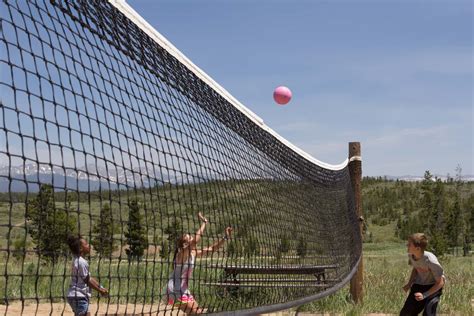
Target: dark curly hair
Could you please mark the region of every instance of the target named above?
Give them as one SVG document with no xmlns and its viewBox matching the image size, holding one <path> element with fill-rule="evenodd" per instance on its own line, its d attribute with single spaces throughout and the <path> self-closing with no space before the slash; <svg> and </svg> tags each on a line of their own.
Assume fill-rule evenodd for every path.
<svg viewBox="0 0 474 316">
<path fill-rule="evenodd" d="M 67 242 L 69 247 L 71 251 L 74 255 L 79 256 L 81 251 L 81 242 L 82 236 L 80 235 L 69 235 L 68 238 Z"/>
</svg>

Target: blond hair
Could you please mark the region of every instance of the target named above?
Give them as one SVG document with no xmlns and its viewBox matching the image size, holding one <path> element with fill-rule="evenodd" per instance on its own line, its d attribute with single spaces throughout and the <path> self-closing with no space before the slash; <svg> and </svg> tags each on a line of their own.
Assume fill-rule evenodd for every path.
<svg viewBox="0 0 474 316">
<path fill-rule="evenodd" d="M 424 251 L 426 248 L 428 244 L 428 240 L 425 234 L 423 233 L 416 233 L 409 236 L 408 239 L 415 247 L 419 247 L 420 248 Z"/>
</svg>

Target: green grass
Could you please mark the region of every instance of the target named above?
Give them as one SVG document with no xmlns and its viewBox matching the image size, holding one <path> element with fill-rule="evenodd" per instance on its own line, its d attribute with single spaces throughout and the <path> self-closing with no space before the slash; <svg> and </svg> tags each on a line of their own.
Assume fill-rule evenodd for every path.
<svg viewBox="0 0 474 316">
<path fill-rule="evenodd" d="M 364 299 L 362 304 L 356 306 L 350 301 L 349 286 L 326 298 L 304 306 L 301 311 L 332 313 L 348 315 L 362 315 L 372 313 L 383 313 L 398 314 L 405 299 L 405 295 L 401 288 L 406 282 L 410 272 L 404 242 L 383 242 L 364 245 Z M 111 303 L 149 303 L 159 301 L 169 272 L 168 263 L 157 261 L 153 264 L 142 263 L 129 265 L 127 261 L 114 261 L 110 263 L 103 261 L 93 263 L 91 274 L 97 276 L 102 276 L 104 285 L 110 289 Z M 21 288 L 23 297 L 62 297 L 67 289 L 70 281 L 63 277 L 69 267 L 69 263 L 63 263 L 56 266 L 54 270 L 50 267 L 43 265 L 38 265 L 33 262 L 27 262 L 23 265 L 9 265 L 8 271 L 10 275 L 24 274 L 23 278 L 16 276 L 9 276 L 5 294 L 5 286 L 0 287 L 0 297 L 19 298 Z M 473 257 L 461 257 L 445 256 L 440 260 L 445 270 L 447 281 L 439 308 L 440 314 L 449 314 L 472 315 L 471 300 L 474 296 L 474 287 L 472 281 L 474 277 Z M 199 293 L 199 298 L 204 301 L 211 302 L 217 293 L 212 289 L 193 282 L 195 293 Z M 202 280 L 216 277 L 207 274 L 212 272 L 197 269 L 193 278 Z M 243 302 L 237 302 L 235 298 L 227 298 L 229 304 L 235 304 L 242 306 Z M 4 271 L 5 265 L 0 263 L 0 271 Z M 22 287 L 17 286 L 21 281 Z M 43 275 L 37 278 L 36 274 Z M 128 289 L 126 294 L 123 289 Z"/>
<path fill-rule="evenodd" d="M 353 304 L 351 300 L 348 286 L 334 294 L 321 300 L 308 304 L 301 308 L 302 311 L 333 313 L 348 315 L 363 315 L 371 313 L 383 313 L 398 314 L 405 301 L 406 296 L 402 289 L 409 277 L 411 270 L 408 264 L 405 242 L 393 242 L 388 236 L 393 236 L 393 229 L 391 225 L 373 228 L 375 239 L 379 238 L 383 240 L 375 243 L 364 244 L 364 272 L 363 303 L 358 305 Z M 443 266 L 447 280 L 438 310 L 442 314 L 473 315 L 471 301 L 474 297 L 474 274 L 473 257 L 463 257 L 446 256 L 439 259 Z"/>
<path fill-rule="evenodd" d="M 100 266 L 97 263 L 91 267 L 91 274 L 100 280 L 109 289 L 113 302 L 117 302 L 124 303 L 125 301 L 144 302 L 150 302 L 153 297 L 157 297 L 156 293 L 161 293 L 164 286 L 163 279 L 167 279 L 164 275 L 160 278 L 161 273 L 168 273 L 168 265 L 165 263 L 157 262 L 154 264 L 129 264 L 126 260 L 120 263 L 116 262 L 101 262 Z M 48 298 L 53 297 L 52 301 L 62 301 L 66 295 L 69 287 L 70 280 L 68 276 L 70 267 L 70 262 L 64 262 L 56 264 L 54 268 L 49 265 L 38 264 L 34 262 L 26 262 L 22 265 L 18 263 L 8 265 L 8 276 L 1 276 L 0 298 L 7 298 L 12 301 L 22 298 Z M 1 263 L 0 268 L 3 272 L 5 265 Z M 127 293 L 124 293 L 124 289 L 127 289 Z M 151 280 L 158 280 L 156 283 Z"/>
<path fill-rule="evenodd" d="M 246 230 L 254 237 L 265 241 L 265 247 L 269 249 L 276 247 L 278 239 L 268 238 L 268 232 L 295 231 L 293 226 L 275 228 L 265 215 L 251 213 L 249 204 L 264 204 L 275 214 L 280 214 L 279 199 L 264 200 L 261 193 L 271 190 L 276 198 L 288 193 L 287 186 L 249 181 L 245 183 L 228 183 L 220 188 L 219 195 L 220 207 L 216 207 L 213 184 L 200 185 L 192 188 L 161 188 L 149 195 L 139 194 L 139 200 L 154 206 L 144 213 L 149 242 L 156 237 L 166 238 L 164 228 L 176 217 L 183 225 L 184 230 L 193 231 L 199 226 L 195 221 L 196 211 L 203 211 L 213 221 L 206 233 L 210 236 L 219 236 L 225 226 L 232 222 L 237 233 Z M 406 283 L 410 270 L 407 261 L 405 242 L 395 237 L 395 222 L 383 226 L 369 225 L 369 230 L 372 234 L 372 242 L 363 244 L 365 273 L 364 288 L 364 303 L 357 305 L 351 303 L 348 286 L 329 297 L 304 306 L 305 311 L 359 315 L 374 313 L 398 313 L 403 304 L 405 295 L 401 288 Z M 169 273 L 169 265 L 156 258 L 154 264 L 130 264 L 125 260 L 119 264 L 118 260 L 98 262 L 94 257 L 91 263 L 92 275 L 101 277 L 104 285 L 110 289 L 112 303 L 150 303 L 159 300 Z M 53 268 L 47 265 L 38 265 L 35 255 L 27 256 L 24 264 L 10 257 L 7 267 L 5 263 L 6 254 L 0 252 L 0 299 L 13 299 L 23 297 L 56 297 L 61 300 L 70 282 L 63 277 L 68 274 L 69 262 L 64 262 Z M 474 296 L 473 258 L 446 256 L 440 259 L 448 280 L 439 309 L 440 313 L 468 315 L 472 314 L 471 300 Z M 0 248 L 5 249 L 15 238 L 24 238 L 25 204 L 21 201 L 13 203 L 0 202 Z M 80 203 L 72 201 L 72 210 L 81 210 L 77 213 L 82 234 L 90 236 L 91 225 L 97 218 L 100 212 L 100 200 L 96 197 L 89 202 L 82 197 Z M 128 214 L 127 195 L 115 196 L 112 197 L 115 220 L 120 226 L 120 233 L 115 237 L 123 241 Z M 265 289 L 254 292 L 248 291 L 237 297 L 220 298 L 219 304 L 245 307 L 248 302 L 244 296 L 248 294 L 255 300 L 257 295 L 265 295 Z M 192 288 L 201 301 L 215 302 L 216 290 L 192 281 Z M 285 209 L 278 218 L 278 222 L 289 222 L 283 215 L 291 217 L 295 225 L 303 226 L 306 220 L 302 214 L 293 214 Z M 194 280 L 219 279 L 208 272 L 195 269 Z M 298 295 L 283 295 L 281 301 Z M 58 199 L 55 204 L 60 208 L 65 206 Z M 312 228 L 317 231 L 326 227 Z M 27 249 L 32 250 L 31 242 Z M 255 257 L 257 264 L 260 259 Z"/>
<path fill-rule="evenodd" d="M 147 258 L 151 261 L 132 262 L 115 260 L 111 261 L 105 260 L 92 262 L 90 274 L 109 290 L 109 296 L 106 300 L 111 304 L 152 304 L 160 302 L 164 299 L 164 294 L 171 268 L 170 264 L 157 258 Z M 9 261 L 7 265 L 0 263 L 0 271 L 8 270 L 8 276 L 0 275 L 0 304 L 13 303 L 19 300 L 24 300 L 26 304 L 34 303 L 36 299 L 45 304 L 52 302 L 62 302 L 67 294 L 70 282 L 69 271 L 71 262 L 64 260 L 53 267 L 49 265 L 39 264 L 33 260 L 23 262 Z M 204 259 L 198 261 L 190 287 L 191 292 L 195 294 L 199 302 L 206 302 L 209 308 L 222 308 L 222 306 L 230 306 L 245 309 L 253 306 L 253 301 L 258 295 L 265 296 L 267 291 L 263 289 L 242 292 L 237 296 L 223 295 L 222 289 L 203 285 L 198 281 L 220 280 L 223 276 L 223 270 L 208 269 L 199 265 Z M 93 301 L 96 302 L 99 298 L 97 292 L 93 291 Z"/>
</svg>

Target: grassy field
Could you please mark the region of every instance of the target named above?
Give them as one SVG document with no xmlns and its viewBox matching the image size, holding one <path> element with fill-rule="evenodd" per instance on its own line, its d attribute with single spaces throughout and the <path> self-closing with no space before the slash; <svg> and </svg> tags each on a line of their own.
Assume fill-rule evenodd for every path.
<svg viewBox="0 0 474 316">
<path fill-rule="evenodd" d="M 261 255 L 278 246 L 280 242 L 279 235 L 286 231 L 297 231 L 294 227 L 307 227 L 306 239 L 313 237 L 317 241 L 309 242 L 309 248 L 318 256 L 320 247 L 315 232 L 336 229 L 340 233 L 341 227 L 325 227 L 338 219 L 327 216 L 318 221 L 298 209 L 287 210 L 299 190 L 290 190 L 288 186 L 256 181 L 226 183 L 220 187 L 219 195 L 214 197 L 213 183 L 179 188 L 161 188 L 151 195 L 141 194 L 138 199 L 142 202 L 144 221 L 149 242 L 156 247 L 166 236 L 165 230 L 176 217 L 187 232 L 198 228 L 195 214 L 201 210 L 213 220 L 206 232 L 204 243 L 209 243 L 214 237 L 222 234 L 224 227 L 230 223 L 235 227 L 235 240 L 252 238 L 264 241 L 261 251 Z M 373 224 L 368 227 L 372 234 L 371 243 L 364 243 L 364 303 L 356 306 L 351 303 L 348 286 L 329 297 L 304 306 L 299 310 L 307 312 L 355 315 L 374 313 L 398 314 L 406 296 L 401 288 L 407 281 L 410 271 L 407 261 L 405 242 L 395 237 L 395 221 L 384 217 L 390 224 L 383 226 Z M 0 201 L 0 304 L 5 304 L 6 299 L 13 301 L 19 298 L 50 298 L 56 302 L 62 301 L 69 284 L 68 276 L 69 262 L 65 261 L 56 265 L 54 269 L 47 265 L 39 264 L 35 255 L 31 253 L 23 261 L 11 257 L 6 261 L 8 244 L 19 238 L 27 238 L 27 249 L 32 252 L 31 238 L 25 234 L 25 197 L 12 202 Z M 102 276 L 104 285 L 110 289 L 111 303 L 130 304 L 149 304 L 158 302 L 170 270 L 169 263 L 158 258 L 156 252 L 147 253 L 150 264 L 130 265 L 120 249 L 111 261 L 92 259 L 91 271 L 94 276 Z M 447 282 L 438 311 L 443 314 L 473 315 L 471 302 L 474 298 L 474 261 L 473 257 L 456 257 L 448 255 L 439 259 L 446 270 Z M 97 195 L 90 201 L 83 198 L 74 199 L 71 206 L 85 236 L 91 236 L 91 224 L 97 221 L 101 206 L 100 200 L 109 201 L 105 193 L 103 198 Z M 125 248 L 124 235 L 128 218 L 127 195 L 116 195 L 111 198 L 114 211 L 114 221 L 121 227 L 115 237 Z M 215 302 L 216 290 L 192 282 L 202 301 Z M 218 280 L 221 276 L 204 269 L 195 269 L 195 280 Z M 323 192 L 309 192 L 304 194 L 315 199 L 310 202 L 333 201 Z M 250 294 L 253 301 L 257 299 L 254 295 L 265 295 L 264 288 Z M 254 205 L 264 205 L 261 215 L 253 212 Z M 55 205 L 59 209 L 65 205 L 58 201 L 65 200 L 58 198 Z M 219 304 L 239 304 L 241 302 L 226 302 L 222 298 Z M 262 264 L 260 256 L 253 256 L 257 263 Z M 316 205 L 322 209 L 335 207 L 326 205 Z M 305 263 L 295 259 L 287 264 Z M 300 294 L 291 296 L 282 295 L 281 301 Z M 272 192 L 266 197 L 262 192 Z M 281 223 L 293 223 L 282 227 Z M 334 245 L 334 250 L 343 251 Z M 322 247 L 330 247 L 325 242 Z M 268 219 L 276 218 L 276 222 Z"/>
<path fill-rule="evenodd" d="M 374 313 L 398 314 L 406 297 L 402 287 L 407 282 L 411 270 L 407 263 L 407 259 L 405 243 L 394 238 L 394 228 L 393 225 L 370 227 L 374 235 L 374 242 L 364 244 L 364 299 L 362 304 L 356 306 L 350 301 L 349 286 L 338 292 L 324 299 L 303 306 L 300 311 L 311 312 L 351 315 L 362 315 Z M 474 257 L 456 257 L 447 255 L 439 259 L 444 268 L 447 280 L 438 310 L 440 314 L 455 315 L 474 315 L 472 303 L 474 295 Z"/>
<path fill-rule="evenodd" d="M 202 239 L 201 245 L 210 245 L 222 237 L 226 226 L 231 224 L 234 229 L 232 239 L 208 260 L 210 264 L 238 263 L 262 265 L 285 264 L 292 265 L 340 263 L 341 268 L 329 275 L 332 280 L 349 269 L 349 244 L 353 227 L 350 216 L 345 216 L 347 209 L 343 190 L 328 190 L 312 185 L 263 180 L 241 180 L 178 186 L 166 186 L 135 192 L 95 192 L 78 194 L 73 192 L 55 192 L 51 210 L 66 210 L 71 217 L 76 219 L 79 232 L 91 240 L 95 233 L 93 228 L 99 221 L 99 215 L 104 203 L 111 204 L 113 223 L 119 227 L 113 235 L 119 249 L 113 252 L 111 257 L 101 257 L 93 253 L 90 260 L 92 276 L 96 277 L 109 290 L 110 296 L 106 301 L 112 304 L 155 304 L 162 299 L 169 274 L 173 252 L 160 251 L 170 236 L 170 229 L 174 227 L 177 234 L 196 231 L 200 224 L 196 215 L 200 210 L 211 220 Z M 70 283 L 70 253 L 59 254 L 58 262 L 39 261 L 31 235 L 27 232 L 33 221 L 26 222 L 27 200 L 35 202 L 36 194 L 17 194 L 0 194 L 0 305 L 13 304 L 23 300 L 28 304 L 63 303 Z M 189 286 L 196 299 L 210 309 L 223 310 L 227 308 L 242 309 L 265 304 L 274 304 L 312 294 L 324 287 L 261 288 L 242 287 L 230 295 L 224 295 L 222 287 L 202 284 L 219 282 L 223 277 L 223 269 L 208 267 L 199 259 Z M 150 244 L 140 263 L 128 262 L 126 254 L 129 211 L 129 199 L 139 201 L 145 237 Z M 333 240 L 328 238 L 337 233 L 342 236 Z M 298 255 L 298 249 L 304 249 L 305 255 Z M 300 247 L 299 242 L 303 236 L 305 244 Z M 174 222 L 182 226 L 175 229 Z M 320 210 L 316 215 L 313 208 Z M 20 241 L 26 242 L 26 248 Z"/>
<path fill-rule="evenodd" d="M 408 279 L 410 268 L 407 264 L 407 259 L 405 243 L 398 240 L 393 236 L 394 225 L 385 226 L 369 226 L 374 235 L 373 242 L 364 244 L 364 300 L 362 304 L 356 306 L 350 301 L 349 286 L 338 292 L 326 298 L 301 307 L 300 311 L 310 313 L 324 313 L 350 315 L 364 315 L 372 313 L 397 314 L 404 302 L 405 294 L 401 289 Z M 106 262 L 95 262 L 92 273 L 96 275 L 105 275 L 111 282 L 105 281 L 105 286 L 109 287 L 112 296 L 120 299 L 113 298 L 110 302 L 140 304 L 157 302 L 160 298 L 159 294 L 165 285 L 170 266 L 166 263 L 159 261 L 145 265 L 129 265 L 126 261 L 110 263 Z M 473 257 L 456 257 L 447 255 L 440 259 L 447 277 L 447 282 L 438 311 L 442 314 L 453 315 L 473 315 L 471 301 L 474 297 L 474 276 Z M 33 263 L 23 265 L 23 271 L 8 271 L 12 275 L 29 274 L 38 274 L 44 276 L 39 278 L 24 276 L 13 276 L 9 277 L 8 293 L 0 293 L 0 297 L 18 297 L 20 293 L 13 293 L 21 287 L 12 286 L 22 282 L 23 297 L 33 297 L 38 293 L 43 293 L 43 297 L 56 296 L 59 302 L 69 283 L 64 277 L 67 272 L 68 266 L 66 262 L 52 271 L 46 266 L 38 265 Z M 200 298 L 211 302 L 215 293 L 204 287 L 200 287 Z M 195 279 L 217 278 L 215 276 L 198 275 L 206 271 L 196 271 Z M 0 263 L 0 269 L 4 271 L 4 265 Z M 3 286 L 0 291 L 4 290 Z"/>
</svg>

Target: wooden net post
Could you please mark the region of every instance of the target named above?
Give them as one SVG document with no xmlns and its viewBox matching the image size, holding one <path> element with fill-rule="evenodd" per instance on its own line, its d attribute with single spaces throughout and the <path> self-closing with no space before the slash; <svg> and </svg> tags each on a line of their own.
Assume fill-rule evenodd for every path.
<svg viewBox="0 0 474 316">
<path fill-rule="evenodd" d="M 361 151 L 360 142 L 349 142 L 349 169 L 352 186 L 355 196 L 355 202 L 357 218 L 359 219 L 359 227 L 361 239 L 362 241 L 364 219 L 363 217 L 361 203 L 361 184 L 362 174 Z M 356 304 L 362 303 L 363 299 L 363 258 L 361 252 L 361 257 L 357 271 L 351 280 L 350 285 L 350 293 L 353 300 Z"/>
</svg>

